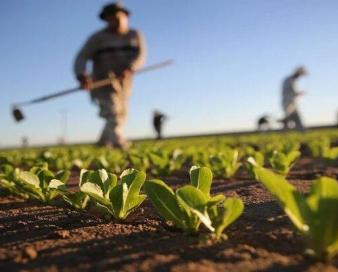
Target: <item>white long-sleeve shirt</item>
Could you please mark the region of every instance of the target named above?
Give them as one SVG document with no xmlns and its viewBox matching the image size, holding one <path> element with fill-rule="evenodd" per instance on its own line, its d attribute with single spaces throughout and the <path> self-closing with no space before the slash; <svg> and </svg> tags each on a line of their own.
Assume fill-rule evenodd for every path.
<svg viewBox="0 0 338 272">
<path fill-rule="evenodd" d="M 292 76 L 288 76 L 284 81 L 282 87 L 282 106 L 285 113 L 289 114 L 297 110 L 296 98 L 299 96 L 299 92 L 295 83 L 296 79 Z"/>
</svg>

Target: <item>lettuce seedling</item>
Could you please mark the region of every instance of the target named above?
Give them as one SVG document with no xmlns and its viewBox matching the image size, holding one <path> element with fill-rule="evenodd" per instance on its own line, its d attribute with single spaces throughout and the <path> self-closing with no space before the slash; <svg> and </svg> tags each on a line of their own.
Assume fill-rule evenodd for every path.
<svg viewBox="0 0 338 272">
<path fill-rule="evenodd" d="M 120 177 L 122 181 L 118 184 L 117 176 L 115 174 L 109 173 L 106 170 L 102 169 L 95 171 L 82 170 L 80 176 L 80 190 L 84 193 L 90 196 L 90 197 L 98 206 L 102 208 L 110 214 L 116 219 L 124 219 L 144 201 L 146 196 L 139 193 L 145 180 L 145 173 L 134 169 L 128 169 L 123 172 Z"/>
<path fill-rule="evenodd" d="M 314 181 L 311 187 L 309 194 L 305 196 L 298 192 L 295 187 L 286 181 L 284 177 L 273 172 L 256 165 L 253 159 L 249 157 L 249 162 L 254 166 L 254 170 L 258 180 L 276 197 L 279 203 L 294 225 L 298 229 L 305 239 L 308 248 L 308 252 L 321 259 L 330 259 L 338 254 L 338 214 L 337 210 L 338 204 L 338 184 L 336 180 L 326 177 L 322 177 Z"/>
<path fill-rule="evenodd" d="M 88 169 L 92 163 L 93 159 L 93 156 L 88 156 L 81 158 L 77 158 L 73 160 L 72 165 L 73 163 L 73 167 L 76 167 L 78 169 Z"/>
<path fill-rule="evenodd" d="M 58 190 L 55 190 L 54 185 L 51 185 L 51 181 L 54 179 L 59 180 L 63 185 L 68 179 L 70 174 L 69 171 L 59 171 L 54 175 L 48 168 L 48 164 L 42 164 L 44 165 L 31 168 L 30 171 L 18 171 L 14 180 L 15 184 L 16 182 L 22 193 L 27 194 L 31 198 L 46 203 L 48 203 L 58 196 L 59 194 Z"/>
<path fill-rule="evenodd" d="M 297 160 L 300 156 L 301 154 L 299 151 L 295 150 L 288 152 L 290 153 L 285 153 L 275 150 L 272 155 L 269 159 L 270 164 L 274 170 L 278 173 L 286 176 Z"/>
<path fill-rule="evenodd" d="M 312 156 L 315 157 L 323 157 L 326 152 L 330 149 L 330 139 L 325 137 L 323 137 L 321 138 L 309 141 L 307 144 L 307 145 L 310 150 Z"/>
<path fill-rule="evenodd" d="M 210 166 L 214 173 L 218 176 L 226 178 L 229 178 L 233 176 L 241 165 L 239 161 L 239 154 L 238 150 L 234 149 L 226 149 L 226 150 L 219 153 L 215 155 L 210 156 L 209 161 Z"/>
<path fill-rule="evenodd" d="M 187 159 L 184 155 L 182 151 L 178 149 L 176 149 L 172 152 L 170 152 L 166 150 L 157 151 L 153 151 L 149 153 L 149 158 L 151 163 L 152 169 L 152 174 L 154 175 L 167 176 L 173 171 L 180 169 L 186 160 Z"/>
<path fill-rule="evenodd" d="M 244 206 L 243 202 L 238 198 L 226 198 L 220 194 L 212 197 L 210 194 L 211 186 L 213 177 L 210 169 L 206 167 L 193 166 L 190 170 L 190 181 L 192 185 L 204 193 L 208 200 L 207 207 L 208 205 L 207 211 L 212 223 L 212 229 L 213 227 L 216 239 L 220 239 L 225 228 L 235 221 L 243 212 Z"/>
<path fill-rule="evenodd" d="M 300 147 L 300 142 L 292 140 L 289 140 L 285 142 L 282 146 L 280 151 L 284 153 L 284 154 L 288 154 L 293 151 L 299 151 Z"/>
<path fill-rule="evenodd" d="M 264 154 L 261 152 L 257 151 L 253 151 L 250 156 L 251 157 L 255 160 L 257 166 L 262 166 L 263 168 L 265 159 L 264 158 Z M 245 162 L 243 164 L 244 168 L 249 174 L 252 178 L 256 178 L 255 176 L 254 167 L 251 163 Z"/>
<path fill-rule="evenodd" d="M 16 182 L 18 174 L 20 171 L 19 169 L 15 169 L 12 165 L 6 164 L 0 166 L 0 188 L 11 194 L 16 195 L 17 195 L 26 199 L 30 197 L 25 193 L 24 192 L 20 185 Z"/>
<path fill-rule="evenodd" d="M 188 158 L 183 152 L 181 149 L 176 149 L 171 153 L 170 166 L 170 170 L 171 172 L 174 171 L 181 169 L 183 165 L 187 160 Z"/>
<path fill-rule="evenodd" d="M 338 158 L 338 147 L 332 147 L 328 148 L 324 153 L 323 156 L 324 160 L 325 160 L 329 162 L 333 162 L 333 163 L 337 162 Z"/>
<path fill-rule="evenodd" d="M 64 170 L 69 170 L 72 168 L 73 164 L 74 163 L 67 158 L 68 157 L 60 156 L 58 153 L 49 151 L 43 151 L 37 158 L 35 162 L 35 165 L 37 161 L 40 164 L 47 164 L 49 168 L 49 169 Z"/>
<path fill-rule="evenodd" d="M 132 168 L 136 169 L 140 171 L 146 172 L 148 169 L 150 165 L 149 158 L 145 154 L 141 154 L 134 152 L 136 153 L 132 153 L 128 154 L 128 158 L 132 167 Z"/>
<path fill-rule="evenodd" d="M 157 211 L 166 221 L 170 221 L 176 226 L 186 232 L 190 233 L 194 233 L 198 232 L 201 222 L 208 229 L 215 234 L 217 240 L 220 238 L 224 229 L 239 217 L 243 210 L 243 202 L 239 199 L 229 198 L 224 201 L 225 197 L 222 195 L 210 196 L 210 191 L 212 180 L 212 173 L 210 169 L 206 167 L 201 167 L 193 166 L 190 171 L 190 181 L 191 185 L 187 185 L 180 188 L 175 192 L 166 184 L 160 180 L 151 180 L 146 182 L 144 187 L 147 194 L 153 205 Z"/>
<path fill-rule="evenodd" d="M 54 190 L 58 192 L 63 198 L 63 200 L 73 207 L 80 210 L 84 210 L 86 208 L 90 198 L 88 195 L 80 191 L 76 192 L 72 192 L 67 188 L 65 183 L 61 181 L 53 178 L 49 184 L 49 188 Z"/>
</svg>

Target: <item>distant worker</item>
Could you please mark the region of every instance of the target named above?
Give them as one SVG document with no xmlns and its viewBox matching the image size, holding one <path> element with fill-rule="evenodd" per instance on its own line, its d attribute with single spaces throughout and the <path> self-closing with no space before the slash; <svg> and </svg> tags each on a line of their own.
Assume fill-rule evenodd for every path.
<svg viewBox="0 0 338 272">
<path fill-rule="evenodd" d="M 296 100 L 301 96 L 305 94 L 305 92 L 297 91 L 296 80 L 308 73 L 304 67 L 300 67 L 295 70 L 293 74 L 285 79 L 283 83 L 282 90 L 282 105 L 285 115 L 285 119 L 281 120 L 284 124 L 284 129 L 294 128 L 298 130 L 303 130 L 304 128 L 299 113 L 298 113 Z"/>
<path fill-rule="evenodd" d="M 155 131 L 157 135 L 156 138 L 158 139 L 162 139 L 162 127 L 164 122 L 167 118 L 167 116 L 160 112 L 156 110 L 155 110 L 153 114 L 153 124 Z"/>
<path fill-rule="evenodd" d="M 271 128 L 271 120 L 270 116 L 266 115 L 264 115 L 260 117 L 257 121 L 257 130 L 259 131 L 270 130 Z"/>
<path fill-rule="evenodd" d="M 29 138 L 27 136 L 23 136 L 21 139 L 22 143 L 22 147 L 25 148 L 29 147 Z"/>
<path fill-rule="evenodd" d="M 116 79 L 112 81 L 112 86 L 100 88 L 90 92 L 91 98 L 100 108 L 100 117 L 104 118 L 106 122 L 100 138 L 97 144 L 101 146 L 106 146 L 120 148 L 124 148 L 129 145 L 123 134 L 123 128 L 127 115 L 128 99 L 131 93 L 133 73 L 144 65 L 145 57 L 145 46 L 143 38 L 140 32 L 129 28 L 129 19 L 130 11 L 118 3 L 113 3 L 105 6 L 99 15 L 100 19 L 106 22 L 106 27 L 90 36 L 79 52 L 75 60 L 74 67 L 74 72 L 82 87 L 89 90 L 92 82 L 98 80 L 104 79 L 113 73 Z M 86 68 L 88 61 L 92 61 L 93 65 L 92 75 L 88 72 Z"/>
</svg>

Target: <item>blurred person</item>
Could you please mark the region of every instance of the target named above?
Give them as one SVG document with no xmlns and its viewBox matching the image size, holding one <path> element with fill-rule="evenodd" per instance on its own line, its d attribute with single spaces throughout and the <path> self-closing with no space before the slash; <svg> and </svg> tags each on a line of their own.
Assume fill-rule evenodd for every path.
<svg viewBox="0 0 338 272">
<path fill-rule="evenodd" d="M 264 115 L 259 118 L 258 117 L 257 124 L 257 130 L 259 131 L 270 130 L 271 128 L 271 117 L 268 115 Z"/>
<path fill-rule="evenodd" d="M 98 80 L 104 79 L 113 74 L 115 79 L 112 82 L 111 86 L 96 89 L 90 92 L 91 98 L 99 107 L 99 114 L 106 122 L 97 144 L 101 146 L 107 146 L 119 148 L 126 148 L 128 144 L 123 132 L 123 127 L 125 123 L 127 115 L 128 99 L 131 93 L 132 85 L 133 73 L 144 65 L 145 57 L 145 45 L 143 37 L 139 31 L 129 28 L 129 21 L 130 11 L 119 3 L 114 3 L 104 6 L 98 17 L 106 23 L 106 27 L 90 36 L 77 55 L 74 64 L 74 71 L 77 78 L 83 88 L 89 90 L 92 82 Z M 87 70 L 87 65 L 88 61 L 92 61 L 93 67 L 92 76 Z"/>
<path fill-rule="evenodd" d="M 294 128 L 298 130 L 305 130 L 300 116 L 297 107 L 297 101 L 299 97 L 304 95 L 306 92 L 299 91 L 296 85 L 296 81 L 302 76 L 306 75 L 307 73 L 306 69 L 302 66 L 297 68 L 294 72 L 283 81 L 282 90 L 282 105 L 285 115 L 284 119 L 280 120 L 283 124 L 285 129 Z"/>
<path fill-rule="evenodd" d="M 23 136 L 21 139 L 23 149 L 24 148 L 30 147 L 29 146 L 29 138 L 27 136 Z"/>
<path fill-rule="evenodd" d="M 156 133 L 156 139 L 162 139 L 162 127 L 164 122 L 167 118 L 167 116 L 159 111 L 155 110 L 153 113 L 153 126 Z"/>
</svg>

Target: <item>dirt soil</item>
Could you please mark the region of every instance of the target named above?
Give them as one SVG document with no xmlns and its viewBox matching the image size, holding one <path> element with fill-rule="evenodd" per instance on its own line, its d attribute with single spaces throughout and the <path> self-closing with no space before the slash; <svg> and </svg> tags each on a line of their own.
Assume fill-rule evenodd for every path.
<svg viewBox="0 0 338 272">
<path fill-rule="evenodd" d="M 331 263 L 323 263 L 312 260 L 303 254 L 304 246 L 301 238 L 294 230 L 290 222 L 271 195 L 259 184 L 240 171 L 235 178 L 228 180 L 215 180 L 213 184 L 213 193 L 223 193 L 228 196 L 239 195 L 245 203 L 245 210 L 242 216 L 225 231 L 229 239 L 220 242 L 204 241 L 198 237 L 189 236 L 164 224 L 156 214 L 149 201 L 145 202 L 142 207 L 129 217 L 127 221 L 122 223 L 101 219 L 86 212 L 76 211 L 66 206 L 59 207 L 42 205 L 10 196 L 0 197 L 0 271 L 147 271 L 291 271 L 338 271 L 338 259 Z M 311 180 L 322 174 L 338 178 L 338 165 L 331 165 L 305 158 L 296 165 L 288 177 L 301 192 L 307 192 L 311 184 Z M 186 183 L 188 179 L 182 172 L 172 177 L 163 179 L 174 186 Z M 75 187 L 78 177 L 74 175 L 71 182 Z"/>
</svg>

